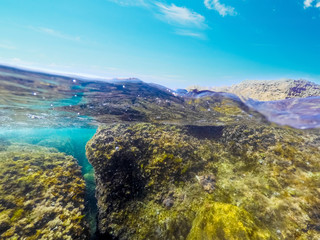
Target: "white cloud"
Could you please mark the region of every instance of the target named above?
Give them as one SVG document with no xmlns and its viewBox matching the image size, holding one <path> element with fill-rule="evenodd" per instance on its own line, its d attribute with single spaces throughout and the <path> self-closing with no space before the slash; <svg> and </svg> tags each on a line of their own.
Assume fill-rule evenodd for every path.
<svg viewBox="0 0 320 240">
<path fill-rule="evenodd" d="M 77 36 L 73 36 L 66 34 L 60 32 L 53 29 L 48 28 L 44 27 L 31 27 L 33 26 L 29 27 L 29 28 L 35 31 L 43 33 L 59 38 L 72 41 L 80 41 L 81 39 L 81 38 Z"/>
<path fill-rule="evenodd" d="M 179 7 L 172 3 L 172 5 L 161 2 L 158 0 L 107 0 L 115 3 L 125 7 L 142 7 L 150 11 L 162 21 L 174 26 L 176 28 L 174 32 L 175 34 L 197 38 L 202 39 L 206 38 L 204 34 L 198 31 L 208 28 L 205 22 L 205 17 L 200 14 L 189 9 L 185 7 Z M 193 30 L 196 29 L 196 31 Z"/>
<path fill-rule="evenodd" d="M 311 7 L 312 7 L 312 2 L 313 4 L 314 0 L 305 0 L 304 3 L 304 7 L 305 9 Z"/>
<path fill-rule="evenodd" d="M 168 5 L 161 3 L 156 3 L 156 5 L 160 14 L 160 18 L 165 21 L 173 25 L 184 26 L 190 28 L 206 28 L 207 26 L 205 23 L 205 17 L 184 7 L 179 7 L 174 4 Z"/>
<path fill-rule="evenodd" d="M 204 3 L 207 8 L 211 10 L 215 10 L 219 12 L 219 14 L 223 16 L 230 15 L 232 16 L 237 14 L 234 8 L 229 6 L 227 6 L 224 4 L 220 3 L 220 0 L 204 0 Z"/>
<path fill-rule="evenodd" d="M 320 8 L 320 0 L 317 0 L 316 4 L 314 4 L 315 2 L 315 0 L 304 0 L 304 9 L 312 7 L 319 8 Z"/>
<path fill-rule="evenodd" d="M 175 32 L 176 34 L 184 36 L 187 36 L 200 39 L 206 39 L 206 37 L 203 33 L 199 32 L 191 31 L 193 30 L 183 29 L 177 29 Z"/>
</svg>

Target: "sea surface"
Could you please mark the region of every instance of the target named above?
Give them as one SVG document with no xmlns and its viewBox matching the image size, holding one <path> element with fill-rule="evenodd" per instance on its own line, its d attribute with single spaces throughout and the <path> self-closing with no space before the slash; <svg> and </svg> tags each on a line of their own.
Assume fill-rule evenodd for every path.
<svg viewBox="0 0 320 240">
<path fill-rule="evenodd" d="M 0 66 L 0 138 L 1 146 L 20 146 L 22 153 L 24 148 L 34 148 L 38 147 L 52 148 L 68 156 L 72 156 L 81 167 L 81 173 L 85 182 L 84 205 L 84 217 L 89 227 L 89 234 L 92 239 L 96 238 L 98 208 L 95 196 L 95 183 L 94 170 L 86 156 L 86 144 L 94 135 L 100 125 L 140 123 L 151 123 L 180 126 L 186 126 L 194 136 L 207 136 L 218 133 L 225 125 L 240 123 L 253 120 L 262 124 L 270 122 L 292 128 L 313 130 L 320 127 L 320 97 L 313 97 L 302 99 L 290 99 L 278 101 L 262 102 L 251 100 L 243 100 L 232 94 L 220 93 L 206 91 L 198 92 L 188 92 L 184 90 L 175 91 L 159 85 L 145 83 L 137 79 L 117 80 L 103 82 L 98 80 L 56 75 L 26 71 L 8 67 Z M 26 214 L 24 219 L 28 219 L 27 210 L 22 213 L 16 211 L 7 213 L 12 222 Z M 32 239 L 27 237 L 20 238 L 17 231 L 1 239 Z M 9 205 L 0 200 L 0 211 L 6 215 L 6 207 L 10 209 Z M 9 228 L 5 223 L 0 233 L 7 233 Z M 0 161 L 5 161 L 5 158 L 0 156 Z M 24 172 L 32 168 L 25 167 Z M 39 229 L 43 227 L 40 223 Z"/>
</svg>

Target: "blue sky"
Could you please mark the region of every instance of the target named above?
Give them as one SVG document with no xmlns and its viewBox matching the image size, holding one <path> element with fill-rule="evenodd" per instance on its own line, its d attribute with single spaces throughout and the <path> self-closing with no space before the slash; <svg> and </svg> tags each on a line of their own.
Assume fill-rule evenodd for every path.
<svg viewBox="0 0 320 240">
<path fill-rule="evenodd" d="M 34 0 L 30 1 L 20 0 L 0 0 L 0 63 L 4 64 L 69 73 L 85 74 L 110 78 L 118 78 L 137 77 L 147 82 L 155 82 L 172 88 L 185 87 L 190 85 L 217 86 L 228 85 L 250 79 L 262 80 L 288 78 L 304 78 L 320 83 L 320 0 L 314 0 L 155 0 Z"/>
</svg>

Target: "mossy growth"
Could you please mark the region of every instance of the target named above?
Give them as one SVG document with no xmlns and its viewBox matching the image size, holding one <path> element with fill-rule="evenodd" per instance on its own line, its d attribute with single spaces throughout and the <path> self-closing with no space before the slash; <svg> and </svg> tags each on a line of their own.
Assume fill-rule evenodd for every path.
<svg viewBox="0 0 320 240">
<path fill-rule="evenodd" d="M 83 217 L 84 211 L 84 198 L 85 184 L 82 178 L 80 168 L 74 158 L 58 152 L 54 149 L 50 149 L 33 145 L 21 144 L 12 144 L 4 151 L 0 151 L 0 238 L 9 240 L 18 239 L 32 240 L 45 239 L 88 239 L 88 230 L 87 225 Z"/>
<path fill-rule="evenodd" d="M 13 215 L 10 220 L 11 222 L 15 222 L 19 219 L 20 219 L 23 213 L 24 213 L 24 209 L 17 209 L 13 214 Z"/>
<path fill-rule="evenodd" d="M 101 126 L 94 137 L 87 144 L 87 155 L 95 170 L 97 186 L 96 192 L 99 210 L 99 218 L 98 227 L 101 234 L 110 234 L 117 239 L 199 239 L 207 237 L 211 239 L 271 239 L 319 239 L 320 233 L 319 208 L 320 200 L 320 156 L 319 147 L 309 139 L 316 139 L 313 133 L 267 124 L 249 124 L 245 123 L 241 124 L 231 124 L 220 128 L 202 127 L 200 135 L 188 127 L 146 123 L 132 124 L 118 124 Z"/>
<path fill-rule="evenodd" d="M 243 110 L 237 105 L 235 105 L 235 102 L 230 99 L 223 99 L 220 104 L 216 104 L 216 106 L 212 109 L 222 114 L 227 115 L 233 115 L 233 116 L 237 115 L 241 115 L 243 112 Z"/>
<path fill-rule="evenodd" d="M 216 202 L 212 203 L 205 202 L 203 206 L 198 212 L 197 215 L 193 221 L 192 228 L 187 236 L 187 240 L 212 240 L 210 239 L 222 240 L 229 239 L 227 240 L 245 239 L 250 240 L 277 239 L 271 236 L 271 234 L 265 227 L 257 226 L 257 221 L 255 221 L 251 214 L 241 208 L 229 204 Z"/>
</svg>

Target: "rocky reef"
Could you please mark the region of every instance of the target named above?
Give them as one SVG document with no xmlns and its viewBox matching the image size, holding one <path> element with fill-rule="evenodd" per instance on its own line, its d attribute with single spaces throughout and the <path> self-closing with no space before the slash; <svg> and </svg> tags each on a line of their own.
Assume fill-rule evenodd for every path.
<svg viewBox="0 0 320 240">
<path fill-rule="evenodd" d="M 1 92 L 0 126 L 4 129 L 47 127 L 88 127 L 100 125 L 95 135 L 86 145 L 86 153 L 96 172 L 87 172 L 84 176 L 90 188 L 94 188 L 94 176 L 97 184 L 96 193 L 99 208 L 98 229 L 101 239 L 137 240 L 150 239 L 180 240 L 207 239 L 290 239 L 307 240 L 320 239 L 320 130 L 297 130 L 272 124 L 266 119 L 273 120 L 262 110 L 273 105 L 251 105 L 230 93 L 262 100 L 272 100 L 319 95 L 319 86 L 305 81 L 294 81 L 247 83 L 226 93 L 206 91 L 173 91 L 167 88 L 133 79 L 104 82 L 44 74 L 0 66 Z M 56 138 L 44 139 L 46 134 L 31 138 L 26 142 L 43 146 L 13 145 L 5 139 L 0 139 L 0 239 L 55 239 L 88 239 L 88 231 L 84 216 L 84 183 L 76 159 L 46 147 L 55 147 L 75 156 L 81 152 L 67 136 Z M 294 124 L 299 120 L 304 125 L 315 122 L 314 112 L 319 112 L 318 100 L 306 101 L 282 101 L 276 104 L 278 113 L 285 124 L 289 123 L 286 109 L 300 107 L 304 110 L 297 112 L 302 120 L 293 115 Z M 306 119 L 306 109 L 311 117 Z"/>
<path fill-rule="evenodd" d="M 38 146 L 25 144 L 13 145 L 5 143 L 0 150 L 0 239 L 16 240 L 20 239 L 31 240 L 41 239 L 68 240 L 75 239 L 82 240 L 89 239 L 89 234 L 87 225 L 84 219 L 84 200 L 85 184 L 81 174 L 81 170 L 76 160 L 72 157 L 58 152 L 52 148 L 46 148 Z"/>
<path fill-rule="evenodd" d="M 87 145 L 87 155 L 95 170 L 97 186 L 96 193 L 99 210 L 98 226 L 101 236 L 110 236 L 115 239 L 320 239 L 320 233 L 320 190 L 320 161 L 319 135 L 289 128 L 282 128 L 275 125 L 250 122 L 252 123 L 236 123 L 223 126 L 177 126 L 151 123 L 115 124 L 101 126 L 94 137 Z"/>
</svg>

